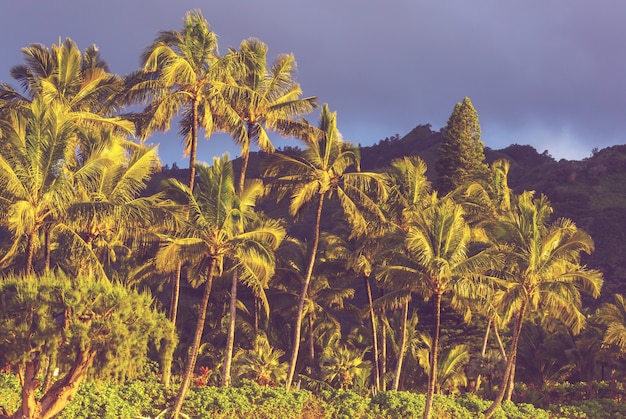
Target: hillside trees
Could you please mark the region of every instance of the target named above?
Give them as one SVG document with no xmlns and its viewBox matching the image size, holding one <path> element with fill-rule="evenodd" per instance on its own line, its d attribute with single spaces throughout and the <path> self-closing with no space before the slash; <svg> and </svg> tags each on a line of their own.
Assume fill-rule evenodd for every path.
<svg viewBox="0 0 626 419">
<path fill-rule="evenodd" d="M 579 253 L 593 250 L 591 239 L 567 219 L 549 223 L 550 205 L 528 191 L 516 198 L 506 184 L 509 165 L 504 160 L 493 163 L 491 174 L 483 173 L 479 127 L 471 116 L 469 99 L 456 106 L 445 133 L 457 133 L 475 147 L 477 167 L 450 180 L 446 196 L 431 190 L 424 162 L 416 157 L 401 158 L 377 173 L 360 173 L 358 149 L 340 138 L 335 115 L 324 105 L 318 128 L 293 119 L 314 106 L 313 98 L 300 99 L 301 92 L 292 79 L 293 56 L 281 56 L 271 68 L 265 64 L 267 46 L 256 40 L 243 41 L 240 50 L 219 58 L 215 37 L 199 13 L 189 14 L 182 32 L 161 33 L 144 57 L 144 70 L 128 99 L 144 96 L 153 102 L 136 119 L 143 134 L 168 127 L 174 117 L 181 116 L 182 133 L 191 148 L 199 130 L 225 129 L 228 120 L 247 160 L 251 144 L 272 152 L 269 130 L 301 138 L 306 149 L 262 157 L 270 162 L 266 174 L 281 199 L 288 196 L 290 214 L 304 218 L 310 205 L 315 221 L 289 226 L 302 240 L 298 259 L 280 261 L 294 269 L 270 283 L 274 270 L 276 248 L 285 228 L 254 210 L 265 186 L 259 180 L 250 181 L 245 164 L 237 178 L 226 157 L 213 161 L 213 167 L 192 165 L 197 172 L 184 182 L 168 181 L 169 202 L 164 192 L 144 197 L 147 179 L 160 168 L 156 150 L 123 138 L 133 130 L 131 124 L 113 115 L 121 108 L 119 78 L 109 75 L 95 48 L 82 55 L 69 40 L 49 51 L 37 45 L 29 48 L 27 64 L 14 72 L 25 91 L 21 95 L 4 84 L 0 96 L 0 227 L 13 236 L 2 245 L 1 268 L 26 274 L 62 268 L 68 275 L 53 274 L 59 283 L 75 276 L 109 288 L 108 278 L 133 286 L 126 278 L 137 259 L 130 258 L 130 244 L 146 232 L 163 234 L 156 262 L 161 271 L 170 271 L 175 264 L 187 264 L 192 287 L 203 287 L 201 295 L 190 295 L 190 307 L 200 308 L 175 411 L 180 411 L 186 389 L 190 386 L 200 343 L 216 354 L 233 344 L 234 313 L 226 336 L 226 319 L 208 313 L 223 313 L 224 306 L 209 305 L 213 278 L 234 272 L 263 301 L 269 324 L 265 331 L 243 325 L 252 348 L 242 346 L 235 357 L 234 379 L 251 378 L 266 384 L 293 383 L 303 333 L 307 335 L 312 379 L 319 370 L 331 385 L 348 388 L 358 379 L 362 390 L 369 385 L 370 365 L 362 360 L 373 345 L 372 386 L 385 390 L 384 345 L 392 341 L 396 360 L 392 387 L 428 391 L 427 415 L 444 376 L 455 390 L 466 378 L 460 366 L 467 362 L 468 347 L 443 347 L 448 340 L 439 318 L 446 305 L 461 310 L 471 306 L 465 299 L 490 301 L 484 313 L 492 325 L 510 322 L 512 335 L 505 378 L 509 391 L 514 381 L 520 332 L 529 329 L 528 317 L 541 309 L 549 320 L 556 316 L 575 331 L 582 327 L 580 292 L 599 293 L 601 275 L 580 265 Z M 53 338 L 55 324 L 41 321 L 32 327 L 50 327 L 30 341 L 47 361 L 58 352 L 57 364 L 65 372 L 76 358 L 81 366 L 73 369 L 76 382 L 88 363 L 88 354 L 72 358 L 64 339 Z M 132 349 L 117 349 L 106 356 L 123 355 L 117 364 L 97 365 L 95 377 L 130 377 L 145 358 L 143 342 Z M 603 336 L 618 357 L 623 341 L 623 301 L 617 299 L 614 305 L 603 305 L 596 321 L 608 328 Z M 431 343 L 421 349 L 418 357 L 429 381 L 406 367 L 401 380 L 404 357 L 415 367 L 419 331 L 430 326 L 428 313 L 417 322 L 417 308 L 432 307 Z M 180 224 L 159 225 L 160 205 L 178 209 Z M 32 396 L 36 382 L 24 386 L 28 403 L 20 412 L 33 411 L 45 399 Z M 323 239 L 324 222 L 342 226 L 349 224 L 332 243 Z M 507 269 L 500 270 L 485 261 L 484 247 L 490 245 L 498 252 L 489 262 L 507 258 Z M 478 285 L 487 279 L 486 269 L 501 276 L 492 295 Z M 61 304 L 47 297 L 47 275 L 36 283 L 45 304 Z M 231 287 L 231 313 L 248 302 Z M 195 87 L 197 109 L 193 107 L 190 72 L 205 74 Z M 590 348 L 599 348 L 601 327 L 583 342 Z M 212 383 L 231 381 L 227 367 L 210 378 Z M 63 399 L 70 394 L 62 382 L 49 388 Z M 286 300 L 289 293 L 291 307 L 277 315 L 282 306 L 268 304 Z M 205 321 L 221 325 L 207 338 Z M 13 323 L 1 331 L 8 336 L 20 328 Z M 530 348 L 537 347 L 534 333 L 526 333 Z M 272 287 L 272 300 L 264 300 L 265 287 Z M 161 330 L 172 338 L 174 330 L 168 324 Z M 382 319 L 392 308 L 395 322 Z M 267 212 L 282 210 L 271 200 Z M 79 317 L 78 325 L 91 321 L 88 314 Z M 343 326 L 359 324 L 348 336 Z M 231 339 L 226 346 L 213 337 Z M 42 320 L 47 312 L 31 311 Z M 10 363 L 29 362 L 25 356 Z M 476 180 L 468 189 L 456 188 Z M 24 367 L 30 381 L 34 372 Z M 384 294 L 375 300 L 377 288 Z M 362 323 L 369 316 L 367 331 Z"/>
</svg>

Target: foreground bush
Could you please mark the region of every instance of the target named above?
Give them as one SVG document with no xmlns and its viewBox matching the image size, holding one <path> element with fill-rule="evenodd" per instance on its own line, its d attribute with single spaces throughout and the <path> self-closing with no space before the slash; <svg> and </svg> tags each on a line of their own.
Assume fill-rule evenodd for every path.
<svg viewBox="0 0 626 419">
<path fill-rule="evenodd" d="M 4 407 L 18 417 L 49 419 L 56 416 L 76 397 L 76 393 L 84 379 L 94 376 L 130 378 L 140 375 L 150 346 L 158 346 L 171 336 L 169 330 L 173 327 L 163 314 L 153 308 L 153 298 L 148 294 L 130 290 L 120 284 L 85 276 L 70 277 L 60 273 L 49 273 L 42 276 L 9 276 L 0 278 L 0 294 L 2 298 L 2 309 L 0 313 L 0 352 L 8 365 L 21 371 L 23 387 L 17 411 L 10 407 Z M 53 372 L 56 366 L 62 372 L 52 384 Z M 166 353 L 170 354 L 174 345 L 167 345 Z M 42 368 L 48 371 L 41 376 Z"/>
<path fill-rule="evenodd" d="M 425 395 L 401 391 L 381 392 L 372 397 L 364 397 L 354 392 L 342 390 L 324 391 L 318 394 L 305 390 L 290 393 L 281 388 L 263 387 L 251 381 L 244 381 L 229 388 L 207 387 L 192 387 L 182 412 L 194 419 L 256 418 L 269 419 L 399 419 L 421 417 L 425 406 Z M 60 419 L 99 419 L 155 417 L 173 403 L 177 388 L 165 389 L 155 375 L 143 380 L 136 380 L 121 384 L 110 382 L 84 382 L 73 401 L 56 417 Z M 611 400 L 600 399 L 581 402 L 575 406 L 550 406 L 549 412 L 527 404 L 504 403 L 493 417 L 499 419 L 539 419 L 606 418 L 608 413 L 615 418 L 626 418 L 626 407 Z M 472 395 L 453 397 L 435 395 L 432 416 L 441 419 L 477 419 L 491 403 Z M 0 403 L 9 411 L 14 411 L 19 404 L 19 385 L 14 375 L 0 375 Z"/>
</svg>

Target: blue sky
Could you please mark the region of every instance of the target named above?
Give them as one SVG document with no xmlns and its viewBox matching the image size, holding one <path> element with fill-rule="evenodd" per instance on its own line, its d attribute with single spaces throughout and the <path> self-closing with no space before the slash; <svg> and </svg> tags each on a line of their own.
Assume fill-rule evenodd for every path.
<svg viewBox="0 0 626 419">
<path fill-rule="evenodd" d="M 484 144 L 497 150 L 513 143 L 531 145 L 541 152 L 547 150 L 554 158 L 581 159 L 590 156 L 592 148 L 626 143 L 626 53 L 622 43 L 626 38 L 626 2 L 603 0 L 592 2 L 585 0 L 551 1 L 451 0 L 439 3 L 431 0 L 331 0 L 201 1 L 183 0 L 119 1 L 66 0 L 44 1 L 27 0 L 3 2 L 0 8 L 0 80 L 13 84 L 8 72 L 12 66 L 23 62 L 20 49 L 34 42 L 49 46 L 69 36 L 83 49 L 95 43 L 114 72 L 122 75 L 139 68 L 139 56 L 161 30 L 181 29 L 185 12 L 200 8 L 218 37 L 222 53 L 249 37 L 259 38 L 269 46 L 270 58 L 282 53 L 294 53 L 299 66 L 297 76 L 306 96 L 314 95 L 338 112 L 338 125 L 345 139 L 367 146 L 394 134 L 404 135 L 419 124 L 430 123 L 435 130 L 443 127 L 456 103 L 469 96 L 479 114 Z M 165 163 L 188 164 L 182 156 L 182 145 L 175 131 L 155 136 L 150 141 L 160 144 L 160 154 Z M 198 159 L 208 161 L 227 150 L 234 157 L 237 151 L 226 136 L 215 136 L 200 146 Z"/>
</svg>

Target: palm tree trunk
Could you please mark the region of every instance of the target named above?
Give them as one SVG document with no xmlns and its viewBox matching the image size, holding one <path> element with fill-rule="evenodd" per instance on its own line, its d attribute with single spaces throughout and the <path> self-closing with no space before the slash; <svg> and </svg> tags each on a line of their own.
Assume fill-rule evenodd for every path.
<svg viewBox="0 0 626 419">
<path fill-rule="evenodd" d="M 197 155 L 198 129 L 198 98 L 194 97 L 192 104 L 192 110 L 191 139 L 189 150 L 189 175 L 188 184 L 191 192 L 193 193 L 193 191 L 195 180 L 195 167 Z"/>
<path fill-rule="evenodd" d="M 232 275 L 231 292 L 229 304 L 229 323 L 227 337 L 226 349 L 224 358 L 223 371 L 220 383 L 220 386 L 225 387 L 229 386 L 231 381 L 231 369 L 233 354 L 237 311 L 236 310 L 237 298 L 238 276 L 235 270 Z M 245 180 L 249 157 L 249 146 L 242 146 L 242 167 L 239 179 L 238 191 L 241 196 L 245 186 Z"/>
<path fill-rule="evenodd" d="M 497 341 L 500 353 L 504 361 L 507 362 L 508 358 L 506 354 L 502 340 L 500 336 L 498 328 L 496 323 L 494 323 L 493 325 L 494 333 L 495 337 L 496 335 L 496 341 Z"/>
<path fill-rule="evenodd" d="M 25 271 L 26 275 L 31 275 L 33 268 L 34 247 L 35 235 L 35 231 L 29 233 L 27 242 L 26 255 L 26 262 Z"/>
<path fill-rule="evenodd" d="M 514 384 L 516 368 L 516 358 L 512 361 L 512 366 L 510 376 L 507 385 L 507 391 L 505 396 L 505 400 L 507 401 L 511 401 L 514 388 Z"/>
<path fill-rule="evenodd" d="M 380 378 L 379 357 L 378 344 L 377 333 L 376 320 L 373 307 L 373 301 L 371 288 L 368 276 L 364 275 L 364 282 L 367 293 L 370 314 L 371 326 L 373 349 L 373 362 L 375 369 L 375 387 L 376 391 L 380 391 Z"/>
<path fill-rule="evenodd" d="M 315 364 L 315 345 L 314 336 L 313 321 L 312 314 L 308 313 L 308 341 L 309 349 L 308 347 L 309 353 L 310 371 L 312 374 Z"/>
<path fill-rule="evenodd" d="M 308 265 L 303 286 L 300 294 L 299 299 L 295 323 L 293 344 L 292 351 L 286 383 L 286 390 L 290 390 L 294 375 L 298 356 L 301 336 L 301 331 L 304 308 L 308 288 L 311 280 L 313 269 L 315 263 L 317 250 L 319 243 L 321 216 L 325 194 L 320 194 L 319 199 L 314 230 L 314 236 Z"/>
<path fill-rule="evenodd" d="M 517 317 L 513 338 L 511 345 L 510 354 L 506 366 L 501 386 L 495 399 L 492 404 L 484 413 L 486 419 L 491 418 L 495 412 L 500 406 L 504 399 L 507 388 L 510 382 L 510 379 L 516 357 L 518 344 L 521 333 L 524 318 L 527 304 L 527 302 L 524 302 Z"/>
<path fill-rule="evenodd" d="M 399 388 L 400 378 L 404 356 L 406 348 L 406 343 L 407 331 L 406 331 L 408 315 L 408 307 L 409 303 L 408 298 L 403 307 L 402 318 L 401 331 L 402 335 L 401 336 L 397 360 L 396 367 L 394 375 L 394 380 L 392 386 L 392 390 L 398 390 Z"/>
<path fill-rule="evenodd" d="M 485 358 L 487 346 L 492 323 L 492 319 L 490 318 L 489 318 L 487 327 L 484 335 L 482 348 L 481 351 L 481 357 Z M 479 391 L 481 382 L 482 377 L 480 373 L 479 373 L 476 378 L 475 391 Z"/>
<path fill-rule="evenodd" d="M 178 262 L 175 272 L 169 274 L 173 276 L 172 281 L 172 292 L 170 304 L 169 317 L 170 320 L 175 327 L 177 320 L 178 305 L 180 294 L 180 281 L 182 273 L 182 264 Z"/>
<path fill-rule="evenodd" d="M 173 409 L 172 416 L 176 419 L 180 413 L 194 370 L 201 341 L 204 329 L 209 299 L 212 287 L 212 283 L 215 272 L 215 259 L 210 259 L 209 264 L 205 288 L 198 318 L 192 346 L 189 350 L 187 358 L 186 366 L 182 381 Z"/>
<path fill-rule="evenodd" d="M 234 346 L 236 319 L 237 288 L 238 286 L 238 276 L 235 270 L 232 275 L 231 292 L 229 306 L 229 324 L 227 338 L 225 357 L 224 358 L 223 371 L 220 384 L 221 387 L 229 387 L 231 380 L 231 369 Z"/>
<path fill-rule="evenodd" d="M 380 356 L 381 360 L 381 387 L 382 391 L 386 391 L 387 387 L 386 388 L 387 360 L 387 331 L 386 324 L 383 320 L 381 323 L 381 352 Z M 384 296 L 384 289 L 380 288 L 380 297 Z M 386 314 L 386 311 L 383 311 L 383 319 Z"/>
<path fill-rule="evenodd" d="M 430 419 L 431 415 L 433 398 L 437 382 L 438 362 L 438 351 L 439 337 L 441 318 L 441 304 L 442 294 L 436 291 L 433 296 L 433 305 L 434 323 L 432 329 L 432 343 L 430 357 L 430 368 L 426 402 L 423 418 L 426 419 Z"/>
<path fill-rule="evenodd" d="M 51 264 L 51 237 L 50 228 L 46 226 L 44 233 L 44 249 L 45 271 L 49 272 Z"/>
</svg>

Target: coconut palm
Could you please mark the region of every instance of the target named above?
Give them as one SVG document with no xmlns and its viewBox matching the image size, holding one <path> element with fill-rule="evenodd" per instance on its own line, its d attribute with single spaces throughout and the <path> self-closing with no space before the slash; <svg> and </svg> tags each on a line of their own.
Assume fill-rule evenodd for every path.
<svg viewBox="0 0 626 419">
<path fill-rule="evenodd" d="M 145 191 L 150 175 L 160 168 L 160 164 L 156 147 L 149 147 L 119 139 L 115 145 L 96 151 L 91 156 L 84 156 L 87 166 L 95 159 L 106 159 L 108 164 L 99 166 L 99 170 L 90 172 L 91 182 L 75 183 L 73 199 L 62 218 L 55 223 L 52 231 L 64 234 L 72 245 L 68 246 L 74 258 L 80 257 L 83 262 L 80 268 L 94 270 L 110 278 L 114 272 L 111 268 L 111 264 L 115 264 L 118 258 L 130 252 L 131 241 L 138 241 L 144 234 L 145 230 L 170 218 L 166 211 L 160 211 L 160 207 L 164 202 L 159 194 L 152 196 L 139 196 Z"/>
<path fill-rule="evenodd" d="M 316 106 L 316 97 L 300 98 L 302 92 L 299 84 L 295 82 L 293 75 L 296 69 L 296 64 L 293 54 L 279 56 L 274 64 L 269 69 L 267 63 L 267 46 L 257 39 L 251 38 L 242 42 L 239 51 L 233 51 L 245 65 L 243 75 L 238 78 L 237 82 L 224 85 L 221 93 L 228 109 L 219 122 L 241 148 L 241 169 L 238 186 L 239 191 L 243 190 L 252 145 L 256 144 L 262 152 L 274 152 L 274 147 L 266 130 L 274 130 L 284 135 L 293 135 L 310 128 L 306 122 L 293 120 L 297 116 L 308 113 Z M 222 385 L 228 385 L 230 380 L 230 368 L 234 342 L 238 277 L 235 272 L 232 279 L 230 303 L 230 320 Z"/>
<path fill-rule="evenodd" d="M 37 43 L 23 49 L 26 64 L 12 67 L 11 74 L 21 85 L 24 92 L 20 93 L 4 82 L 0 87 L 0 113 L 3 125 L 3 138 L 4 175 L 8 188 L 5 192 L 5 198 L 21 200 L 20 206 L 12 206 L 13 215 L 18 217 L 27 216 L 22 222 L 30 217 L 33 228 L 29 227 L 26 263 L 27 269 L 31 269 L 34 246 L 40 247 L 36 232 L 41 229 L 45 230 L 46 268 L 49 268 L 49 223 L 60 215 L 64 206 L 69 202 L 67 189 L 70 182 L 90 182 L 91 170 L 97 170 L 105 162 L 93 159 L 90 165 L 81 167 L 79 172 L 77 161 L 85 146 L 85 137 L 91 133 L 103 131 L 132 134 L 132 123 L 113 115 L 117 108 L 115 99 L 123 87 L 122 79 L 109 73 L 107 65 L 102 61 L 96 47 L 89 47 L 82 55 L 73 41 L 67 38 L 64 43 L 47 48 Z M 42 193 L 46 186 L 54 185 L 57 196 L 63 190 L 63 198 L 53 203 L 59 207 L 53 210 L 41 208 L 52 205 L 50 193 L 44 201 Z M 32 213 L 33 208 L 39 206 L 40 214 L 46 214 L 45 219 L 39 218 Z M 16 240 L 13 248 L 13 252 L 21 242 Z"/>
<path fill-rule="evenodd" d="M 317 97 L 301 98 L 302 92 L 300 86 L 295 80 L 296 62 L 293 54 L 279 55 L 273 64 L 269 67 L 267 61 L 268 47 L 258 39 L 252 38 L 242 41 L 239 51 L 233 51 L 244 64 L 243 75 L 239 77 L 236 83 L 224 85 L 221 94 L 230 112 L 220 120 L 224 130 L 228 131 L 241 149 L 242 166 L 238 186 L 239 190 L 243 189 L 252 144 L 257 145 L 261 151 L 271 153 L 275 150 L 267 131 L 275 131 L 284 136 L 294 136 L 310 130 L 310 126 L 304 121 L 294 119 L 310 112 L 317 106 Z"/>
<path fill-rule="evenodd" d="M 400 308 L 400 311 L 396 310 L 389 316 L 381 316 L 381 322 L 387 331 L 383 338 L 391 343 L 390 346 L 395 357 L 396 364 L 393 373 L 391 390 L 399 390 L 401 387 L 401 377 L 405 360 L 408 354 L 415 356 L 417 352 L 417 343 L 419 342 L 417 328 L 419 321 L 416 309 L 410 309 L 410 291 L 401 292 L 393 291 L 374 301 L 375 306 L 383 305 L 392 308 Z"/>
<path fill-rule="evenodd" d="M 265 173 L 271 180 L 271 185 L 279 191 L 281 199 L 286 193 L 291 192 L 289 211 L 292 216 L 300 214 L 303 208 L 316 200 L 315 220 L 313 226 L 313 236 L 310 247 L 310 255 L 300 294 L 294 328 L 294 336 L 289 370 L 286 382 L 287 390 L 291 387 L 299 351 L 302 323 L 307 293 L 312 276 L 318 250 L 322 212 L 325 200 L 336 195 L 345 214 L 357 233 L 365 231 L 367 224 L 362 211 L 369 211 L 382 217 L 376 200 L 367 194 L 373 190 L 380 197 L 384 198 L 386 193 L 383 175 L 359 171 L 359 149 L 349 143 L 343 141 L 337 128 L 336 113 L 330 112 L 328 106 L 324 105 L 321 111 L 317 137 L 304 137 L 306 147 L 301 156 L 291 156 L 279 153 L 273 154 Z M 350 167 L 355 171 L 349 172 Z"/>
<path fill-rule="evenodd" d="M 58 103 L 48 104 L 37 98 L 27 109 L 21 112 L 11 111 L 8 117 L 0 120 L 2 136 L 0 144 L 0 199 L 3 208 L 2 221 L 10 230 L 14 239 L 12 247 L 0 262 L 5 264 L 18 253 L 26 241 L 24 252 L 24 272 L 32 273 L 35 253 L 41 245 L 39 234 L 45 224 L 52 218 L 59 216 L 71 196 L 70 177 L 62 170 L 75 136 L 74 126 L 64 107 Z"/>
<path fill-rule="evenodd" d="M 452 305 L 458 307 L 455 300 L 486 293 L 480 286 L 489 280 L 487 273 L 497 259 L 484 248 L 472 249 L 473 241 L 470 227 L 463 217 L 463 208 L 449 198 L 438 199 L 436 194 L 431 194 L 431 206 L 420 212 L 413 214 L 405 243 L 409 258 L 415 260 L 424 286 L 425 298 L 432 299 L 433 315 L 433 323 L 431 335 L 433 340 L 430 358 L 430 372 L 424 418 L 430 418 L 432 406 L 432 398 L 436 388 L 437 376 L 433 371 L 438 371 L 438 353 L 442 299 L 445 294 L 452 295 Z"/>
<path fill-rule="evenodd" d="M 602 274 L 598 271 L 589 269 L 580 264 L 580 252 L 590 253 L 593 249 L 593 242 L 590 236 L 579 228 L 569 219 L 561 218 L 550 224 L 548 220 L 553 209 L 546 197 L 535 198 L 533 193 L 527 191 L 516 197 L 511 211 L 503 217 L 497 230 L 493 230 L 494 240 L 509 244 L 512 250 L 507 256 L 507 281 L 503 290 L 496 295 L 497 306 L 502 310 L 505 319 L 514 319 L 513 334 L 504 375 L 504 383 L 509 383 L 516 360 L 517 349 L 523 325 L 528 316 L 533 313 L 542 312 L 546 315 L 561 320 L 573 333 L 578 333 L 585 323 L 585 317 L 581 311 L 581 291 L 589 294 L 596 299 L 599 295 L 602 284 Z M 508 385 L 502 385 L 495 400 L 485 413 L 485 417 L 491 417 L 504 398 Z"/>
<path fill-rule="evenodd" d="M 64 42 L 49 48 L 40 44 L 34 44 L 22 49 L 26 64 L 16 65 L 11 70 L 11 75 L 20 85 L 25 93 L 20 93 L 7 84 L 0 85 L 0 96 L 6 104 L 16 109 L 26 107 L 35 97 L 40 96 L 47 103 L 55 101 L 63 103 L 67 110 L 86 126 L 87 121 L 91 128 L 101 122 L 99 117 L 108 117 L 107 122 L 108 127 L 114 121 L 121 122 L 128 129 L 129 125 L 114 117 L 115 112 L 119 110 L 122 103 L 118 99 L 125 85 L 122 78 L 109 72 L 108 64 L 102 60 L 96 45 L 89 46 L 82 54 L 72 39 L 67 38 Z"/>
<path fill-rule="evenodd" d="M 133 115 L 143 140 L 156 131 L 169 131 L 173 119 L 179 118 L 180 129 L 179 133 L 184 138 L 185 156 L 189 155 L 189 175 L 187 184 L 192 192 L 194 188 L 199 129 L 204 129 L 206 138 L 210 137 L 214 130 L 214 114 L 218 112 L 219 107 L 216 93 L 219 82 L 227 79 L 227 58 L 219 57 L 217 35 L 210 30 L 210 26 L 199 9 L 187 13 L 184 19 L 182 30 L 161 31 L 150 46 L 142 54 L 143 69 L 128 75 L 126 79 L 128 87 L 125 97 L 127 103 L 149 103 L 142 113 Z M 182 266 L 177 266 L 174 272 L 170 310 L 170 319 L 176 325 Z"/>
<path fill-rule="evenodd" d="M 379 257 L 381 262 L 376 270 L 376 276 L 387 293 L 376 300 L 375 304 L 386 309 L 402 309 L 402 316 L 400 336 L 398 341 L 400 345 L 396 353 L 396 361 L 392 389 L 397 390 L 400 384 L 400 378 L 408 341 L 407 336 L 409 332 L 407 328 L 409 317 L 409 303 L 414 292 L 421 292 L 422 281 L 416 280 L 418 272 L 413 260 L 405 257 L 405 240 L 412 217 L 424 209 L 429 203 L 428 197 L 431 189 L 430 184 L 426 177 L 427 168 L 424 162 L 417 156 L 393 160 L 387 174 L 390 179 L 390 198 L 383 206 L 388 222 L 384 229 L 384 238 L 380 241 L 385 243 L 385 248 Z M 383 345 L 387 341 L 383 335 Z M 387 328 L 383 323 L 384 332 Z"/>
<path fill-rule="evenodd" d="M 262 283 L 274 273 L 274 249 L 278 246 L 285 233 L 283 228 L 277 223 L 270 220 L 259 220 L 254 214 L 254 205 L 263 188 L 259 181 L 248 185 L 255 191 L 245 192 L 238 197 L 235 191 L 232 163 L 228 162 L 228 156 L 224 155 L 221 159 L 214 158 L 212 167 L 197 164 L 198 182 L 193 194 L 189 187 L 176 180 L 169 180 L 170 192 L 180 194 L 189 209 L 188 223 L 178 229 L 174 237 L 163 237 L 166 241 L 156 256 L 157 267 L 164 269 L 168 264 L 186 262 L 192 267 L 191 279 L 194 284 L 204 284 L 204 290 L 192 345 L 189 351 L 182 381 L 173 409 L 174 417 L 179 414 L 193 373 L 203 332 L 209 299 L 214 277 L 222 272 L 228 260 L 241 272 L 242 278 L 248 278 Z"/>
<path fill-rule="evenodd" d="M 382 224 L 372 220 L 368 234 L 354 237 L 350 240 L 344 239 L 350 234 L 343 230 L 340 235 L 329 235 L 326 241 L 325 250 L 327 257 L 338 260 L 345 264 L 345 268 L 349 269 L 362 278 L 368 301 L 367 311 L 362 310 L 363 318 L 370 317 L 370 331 L 372 342 L 372 359 L 374 366 L 374 383 L 376 391 L 381 390 L 381 375 L 379 361 L 377 314 L 374 307 L 371 282 L 378 257 L 383 250 L 382 240 L 384 236 Z"/>
<path fill-rule="evenodd" d="M 214 130 L 214 115 L 217 111 L 216 94 L 218 82 L 226 80 L 227 71 L 225 63 L 229 60 L 218 56 L 218 46 L 217 35 L 211 31 L 208 23 L 199 10 L 194 10 L 186 13 L 182 30 L 161 31 L 150 46 L 142 53 L 143 70 L 127 76 L 128 91 L 125 99 L 131 103 L 150 101 L 141 115 L 133 115 L 137 121 L 143 139 L 155 131 L 169 131 L 173 119 L 180 117 L 180 134 L 184 137 L 185 155 L 189 157 L 189 172 L 188 185 L 193 191 L 198 140 L 198 129 L 203 128 L 208 139 Z"/>
</svg>

